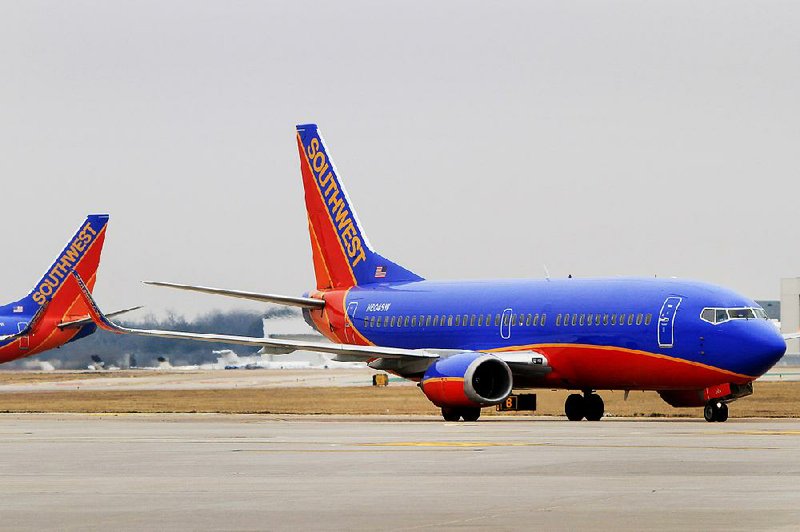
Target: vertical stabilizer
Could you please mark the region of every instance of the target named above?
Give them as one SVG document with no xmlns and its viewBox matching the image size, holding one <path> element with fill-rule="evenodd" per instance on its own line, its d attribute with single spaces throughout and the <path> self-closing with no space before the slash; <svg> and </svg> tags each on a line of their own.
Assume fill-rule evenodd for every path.
<svg viewBox="0 0 800 532">
<path fill-rule="evenodd" d="M 95 280 L 105 236 L 105 230 L 109 219 L 109 215 L 89 215 L 58 256 L 55 261 L 27 296 L 13 304 L 21 312 L 33 314 L 41 307 L 50 302 L 63 287 L 70 274 L 73 270 L 78 271 L 90 287 L 94 286 Z"/>
<path fill-rule="evenodd" d="M 315 124 L 297 125 L 297 137 L 316 279 L 318 289 L 341 288 L 374 283 L 392 283 L 418 281 L 422 278 L 378 254 L 370 245 L 316 125 Z"/>
</svg>

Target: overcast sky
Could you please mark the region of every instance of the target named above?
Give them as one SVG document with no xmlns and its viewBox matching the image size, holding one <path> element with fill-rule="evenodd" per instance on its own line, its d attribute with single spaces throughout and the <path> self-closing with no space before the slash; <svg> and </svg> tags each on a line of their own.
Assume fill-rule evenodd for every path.
<svg viewBox="0 0 800 532">
<path fill-rule="evenodd" d="M 112 214 L 95 294 L 106 311 L 139 303 L 159 314 L 170 308 L 191 315 L 212 309 L 262 305 L 146 287 L 138 281 L 150 279 L 291 294 L 312 288 L 313 277 L 294 129 L 295 123 L 318 122 L 372 244 L 383 254 L 427 278 L 543 277 L 545 263 L 553 276 L 659 275 L 700 279 L 724 285 L 755 298 L 779 298 L 779 277 L 800 275 L 800 3 L 756 1 L 416 2 L 248 2 L 158 1 L 38 2 L 0 2 L 0 177 L 2 183 L 4 244 L 0 266 L 0 301 L 10 301 L 29 291 L 89 211 Z"/>
</svg>

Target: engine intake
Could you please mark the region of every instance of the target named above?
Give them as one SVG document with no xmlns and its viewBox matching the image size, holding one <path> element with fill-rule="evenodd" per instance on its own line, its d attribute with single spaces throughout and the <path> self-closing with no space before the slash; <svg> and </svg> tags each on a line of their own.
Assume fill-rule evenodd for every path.
<svg viewBox="0 0 800 532">
<path fill-rule="evenodd" d="M 423 377 L 421 384 L 426 397 L 439 407 L 486 406 L 497 404 L 505 400 L 512 391 L 513 379 L 510 369 L 504 361 L 492 355 L 468 352 L 455 355 L 445 359 L 438 360 L 428 368 Z"/>
</svg>

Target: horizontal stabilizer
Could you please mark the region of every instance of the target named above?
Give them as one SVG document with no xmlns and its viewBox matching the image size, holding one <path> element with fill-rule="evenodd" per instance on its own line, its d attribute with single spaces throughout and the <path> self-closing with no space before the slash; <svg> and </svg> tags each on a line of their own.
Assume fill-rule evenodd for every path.
<svg viewBox="0 0 800 532">
<path fill-rule="evenodd" d="M 184 290 L 216 295 L 220 295 L 282 305 L 313 309 L 322 309 L 326 304 L 323 300 L 304 297 L 288 296 L 222 289 L 209 287 L 187 285 L 174 283 L 151 281 L 144 281 L 145 284 L 156 286 L 169 287 Z"/>
<path fill-rule="evenodd" d="M 93 323 L 92 317 L 88 315 L 85 317 L 65 322 L 60 323 L 56 326 L 62 330 L 65 329 L 79 328 Z M 138 310 L 144 307 L 141 306 L 136 306 L 106 314 L 109 317 L 114 317 Z"/>
<path fill-rule="evenodd" d="M 100 310 L 80 276 L 73 272 L 73 276 L 80 286 L 82 296 L 89 309 L 90 316 L 95 324 L 100 328 L 114 333 L 176 339 L 184 339 L 208 342 L 262 347 L 271 352 L 284 354 L 296 351 L 308 351 L 340 355 L 348 355 L 366 361 L 377 358 L 416 360 L 437 359 L 438 355 L 421 350 L 417 350 L 372 346 L 362 346 L 342 344 L 330 344 L 318 342 L 283 340 L 268 338 L 259 338 L 229 335 L 156 330 L 138 329 L 123 327 L 112 322 Z"/>
<path fill-rule="evenodd" d="M 800 338 L 800 332 L 795 332 L 797 333 L 793 333 L 783 334 L 783 339 L 788 340 L 796 339 Z"/>
</svg>

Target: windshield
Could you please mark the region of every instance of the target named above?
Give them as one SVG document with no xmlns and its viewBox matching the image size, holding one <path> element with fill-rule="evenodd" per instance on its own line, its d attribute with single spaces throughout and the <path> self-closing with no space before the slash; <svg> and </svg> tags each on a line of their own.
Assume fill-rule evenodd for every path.
<svg viewBox="0 0 800 532">
<path fill-rule="evenodd" d="M 719 324 L 730 320 L 767 319 L 766 312 L 761 308 L 756 308 L 744 307 L 742 308 L 704 308 L 701 313 L 701 319 L 713 324 Z"/>
</svg>

